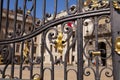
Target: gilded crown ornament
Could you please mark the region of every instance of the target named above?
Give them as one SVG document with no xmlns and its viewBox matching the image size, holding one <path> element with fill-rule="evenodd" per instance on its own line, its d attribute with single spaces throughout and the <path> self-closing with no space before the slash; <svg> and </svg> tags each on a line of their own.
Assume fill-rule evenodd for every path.
<svg viewBox="0 0 120 80">
<path fill-rule="evenodd" d="M 112 4 L 113 2 L 113 6 L 116 10 L 120 10 L 120 5 L 119 1 L 113 1 Z"/>
<path fill-rule="evenodd" d="M 107 0 L 101 0 L 103 1 L 95 0 L 86 0 L 84 3 L 85 8 L 86 7 L 89 7 L 89 9 L 92 9 L 105 7 L 109 4 L 109 1 Z"/>
</svg>

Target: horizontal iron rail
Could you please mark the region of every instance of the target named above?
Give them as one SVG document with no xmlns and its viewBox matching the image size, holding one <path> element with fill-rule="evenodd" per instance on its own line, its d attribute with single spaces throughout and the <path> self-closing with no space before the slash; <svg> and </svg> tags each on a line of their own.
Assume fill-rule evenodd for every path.
<svg viewBox="0 0 120 80">
<path fill-rule="evenodd" d="M 97 10 L 85 12 L 80 13 L 72 15 L 69 15 L 65 17 L 58 19 L 52 20 L 48 22 L 43 25 L 38 27 L 36 30 L 29 34 L 21 37 L 13 38 L 15 39 L 4 40 L 0 40 L 0 45 L 13 43 L 22 41 L 28 39 L 29 39 L 41 33 L 47 29 L 55 25 L 60 24 L 67 21 L 76 20 L 76 19 L 90 17 L 102 15 L 109 15 L 110 13 L 110 8 L 106 8 L 106 9 Z"/>
</svg>

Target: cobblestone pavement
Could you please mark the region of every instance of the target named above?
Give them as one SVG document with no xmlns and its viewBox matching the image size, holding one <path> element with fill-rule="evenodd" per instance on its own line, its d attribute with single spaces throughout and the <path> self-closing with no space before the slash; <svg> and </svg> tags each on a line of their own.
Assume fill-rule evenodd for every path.
<svg viewBox="0 0 120 80">
<path fill-rule="evenodd" d="M 55 80 L 64 80 L 64 68 L 61 64 L 60 66 L 55 66 Z M 68 80 L 77 80 L 76 77 L 77 77 L 75 72 L 71 70 L 70 72 L 69 70 L 68 76 Z M 24 80 L 29 80 L 30 72 L 30 70 L 29 72 L 26 68 L 24 71 L 23 69 L 23 75 L 22 75 Z M 84 80 L 95 80 L 93 71 L 90 69 L 86 69 L 88 70 L 92 73 L 88 76 L 84 76 Z M 47 69 L 48 70 L 45 70 L 44 76 L 44 80 L 51 80 L 50 73 L 51 72 Z M 113 77 L 109 77 L 111 78 L 105 76 L 105 70 L 103 70 L 101 78 L 101 80 L 113 80 Z M 40 66 L 39 65 L 35 65 L 34 68 L 33 72 L 34 74 L 37 73 L 39 74 L 40 72 Z M 19 65 L 15 66 L 15 76 L 20 77 L 18 76 L 19 74 L 19 66 L 17 66 Z M 11 70 L 11 66 L 10 66 L 7 68 L 6 75 L 10 74 Z M 72 69 L 76 70 L 78 68 L 75 66 L 68 66 L 68 69 Z M 0 64 L 0 69 L 3 69 L 4 66 L 1 66 Z M 45 67 L 49 68 L 51 66 L 47 65 Z M 109 71 L 111 72 L 109 75 L 113 72 Z M 99 68 L 102 69 L 102 67 Z M 2 80 L 1 78 L 0 80 Z"/>
</svg>

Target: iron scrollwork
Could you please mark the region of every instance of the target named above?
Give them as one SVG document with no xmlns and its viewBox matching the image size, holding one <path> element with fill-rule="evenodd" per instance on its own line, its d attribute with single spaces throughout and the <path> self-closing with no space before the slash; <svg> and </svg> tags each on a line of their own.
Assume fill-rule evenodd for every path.
<svg viewBox="0 0 120 80">
<path fill-rule="evenodd" d="M 106 61 L 111 59 L 111 55 L 112 56 L 110 51 L 102 49 L 99 49 L 100 46 L 98 46 L 98 51 L 95 50 L 95 43 L 94 43 L 96 40 L 95 35 L 96 35 L 98 36 L 98 39 L 97 40 L 99 44 L 99 40 L 104 40 L 106 45 L 110 47 L 111 50 L 110 37 L 111 36 L 107 34 L 110 34 L 111 32 L 110 19 L 109 15 L 103 15 L 98 17 L 97 17 L 96 21 L 94 18 L 90 19 L 89 17 L 89 19 L 85 19 L 84 22 L 84 29 L 85 27 L 84 33 L 86 30 L 86 34 L 84 36 L 86 40 L 85 39 L 84 50 L 85 50 L 83 54 L 84 54 L 85 57 L 88 61 L 88 65 L 86 62 L 85 65 L 86 63 L 84 70 L 84 75 L 86 76 L 90 76 L 91 73 L 94 73 L 94 77 L 97 78 L 101 79 L 101 77 L 102 79 L 101 74 L 105 73 L 106 78 L 107 77 L 111 77 L 113 76 L 112 72 L 112 68 L 110 67 L 109 66 L 109 65 L 113 64 L 111 62 L 108 66 L 106 63 L 106 67 L 105 65 L 101 65 L 103 64 L 102 61 L 102 60 L 106 60 Z M 105 54 L 107 53 L 106 57 L 101 56 L 101 54 Z M 95 20 L 97 25 L 95 26 L 93 26 Z M 95 30 L 96 32 L 95 28 L 96 30 L 97 28 L 97 33 L 95 34 Z M 94 28 L 93 29 L 89 29 L 89 27 L 90 27 Z M 93 66 L 97 68 L 95 70 L 93 67 Z M 86 52 L 87 50 L 91 50 L 87 52 Z M 103 66 L 100 68 L 98 67 Z M 89 25 L 89 26 L 88 28 L 87 26 Z M 105 35 L 106 33 L 107 35 Z M 101 58 L 101 62 L 100 60 Z M 91 49 L 88 49 L 89 48 Z"/>
</svg>

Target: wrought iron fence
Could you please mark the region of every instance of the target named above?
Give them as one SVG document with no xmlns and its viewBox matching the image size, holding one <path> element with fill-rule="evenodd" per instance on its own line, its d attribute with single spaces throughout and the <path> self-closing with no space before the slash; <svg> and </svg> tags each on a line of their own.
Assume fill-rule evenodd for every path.
<svg viewBox="0 0 120 80">
<path fill-rule="evenodd" d="M 75 4 L 71 6 L 69 0 L 64 1 L 65 10 L 59 13 L 58 12 L 59 7 L 58 6 L 58 0 L 54 0 L 53 3 L 54 6 L 52 14 L 48 13 L 46 9 L 48 7 L 47 4 L 49 0 L 13 0 L 0 0 L 0 37 L 1 35 L 0 42 L 0 66 L 1 78 L 18 79 L 24 79 L 45 80 L 45 73 L 46 70 L 50 71 L 50 80 L 58 80 L 55 78 L 56 72 L 56 64 L 62 64 L 63 80 L 69 80 L 69 74 L 72 70 L 76 75 L 75 80 L 82 80 L 87 79 L 86 77 L 92 76 L 96 80 L 103 80 L 102 76 L 105 72 L 106 77 L 113 77 L 112 70 L 112 51 L 111 36 L 110 13 L 110 1 L 104 0 L 88 0 L 84 1 L 80 0 L 75 0 Z M 41 19 L 37 18 L 37 14 L 39 14 L 36 9 L 36 8 L 42 7 L 42 14 L 41 12 L 42 17 Z M 10 4 L 14 4 L 14 10 L 10 10 L 11 8 Z M 20 9 L 19 6 L 20 2 L 22 2 L 22 6 Z M 32 6 L 30 8 L 26 7 L 31 3 Z M 39 2 L 43 4 L 43 5 L 36 4 Z M 36 66 L 39 66 L 36 71 L 35 68 Z M 29 72 L 25 73 L 27 68 Z M 23 77 L 28 74 L 27 78 Z M 5 4 L 6 8 L 3 8 Z"/>
</svg>

